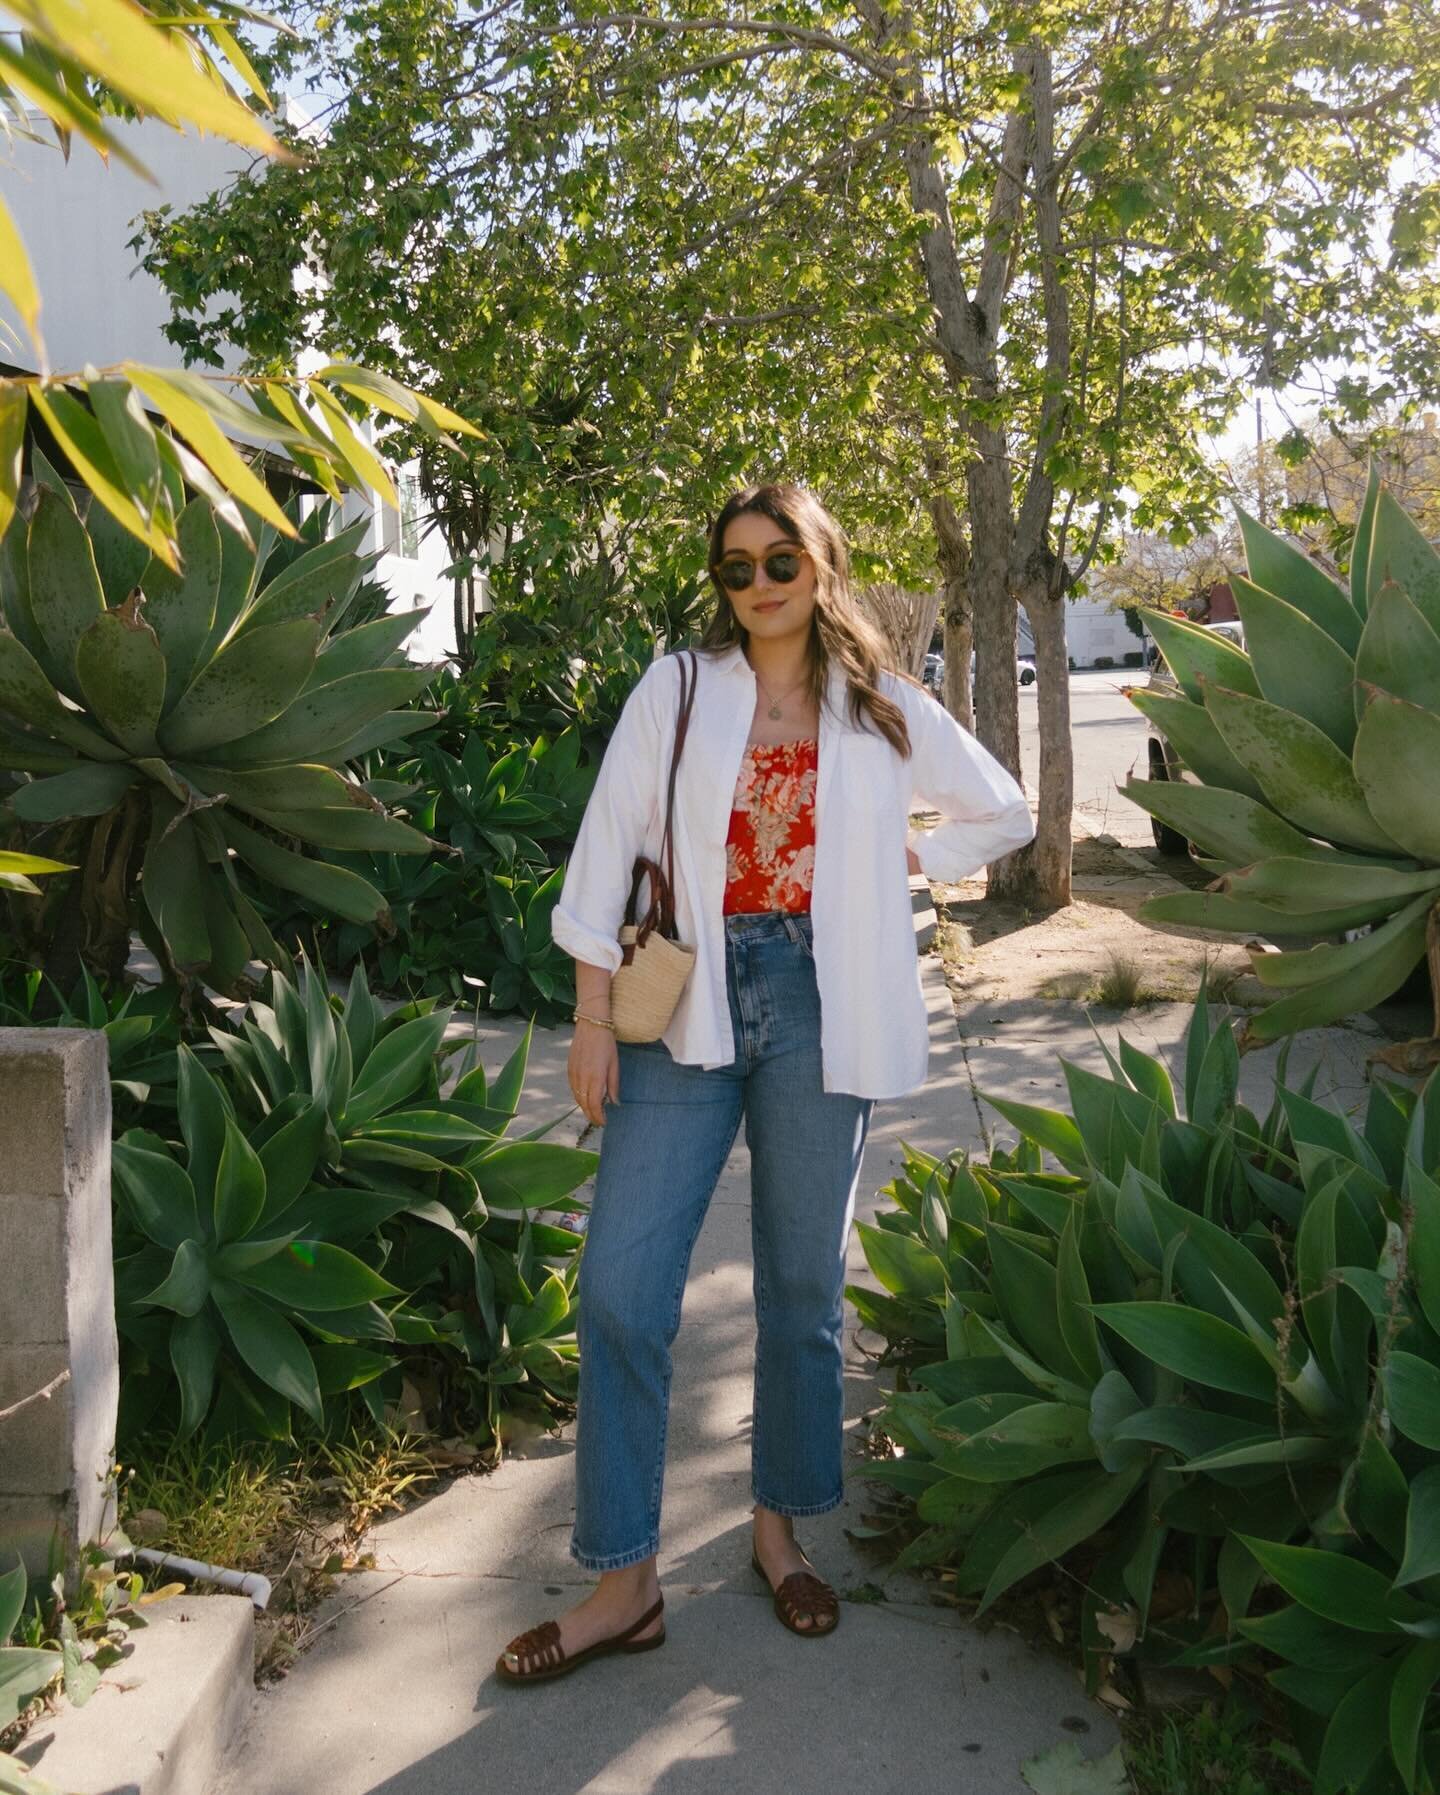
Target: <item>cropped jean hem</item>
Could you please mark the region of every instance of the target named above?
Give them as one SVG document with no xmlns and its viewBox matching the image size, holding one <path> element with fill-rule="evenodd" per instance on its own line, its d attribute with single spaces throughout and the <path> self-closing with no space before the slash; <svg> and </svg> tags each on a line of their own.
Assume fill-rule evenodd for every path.
<svg viewBox="0 0 1440 1795">
<path fill-rule="evenodd" d="M 597 1556 L 587 1555 L 578 1550 L 572 1540 L 570 1547 L 570 1556 L 584 1569 L 599 1573 L 623 1569 L 657 1555 L 659 1546 L 658 1537 L 653 1537 L 647 1545 L 627 1552 Z"/>
<path fill-rule="evenodd" d="M 844 1499 L 843 1493 L 838 1493 L 831 1498 L 818 1504 L 800 1505 L 779 1503 L 768 1499 L 757 1490 L 752 1490 L 754 1501 L 759 1505 L 773 1512 L 789 1518 L 803 1518 L 827 1513 L 840 1505 Z"/>
</svg>

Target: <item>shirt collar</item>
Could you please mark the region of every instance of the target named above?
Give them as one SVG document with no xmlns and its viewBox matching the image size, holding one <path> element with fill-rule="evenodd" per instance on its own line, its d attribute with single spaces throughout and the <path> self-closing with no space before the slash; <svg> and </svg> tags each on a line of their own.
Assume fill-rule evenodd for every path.
<svg viewBox="0 0 1440 1795">
<path fill-rule="evenodd" d="M 755 677 L 740 642 L 734 642 L 713 656 L 713 663 L 717 671 L 724 675 L 738 677 L 742 675 L 754 683 Z M 837 717 L 845 715 L 847 681 L 843 668 L 837 663 L 832 663 L 829 670 L 828 687 L 829 708 Z"/>
</svg>

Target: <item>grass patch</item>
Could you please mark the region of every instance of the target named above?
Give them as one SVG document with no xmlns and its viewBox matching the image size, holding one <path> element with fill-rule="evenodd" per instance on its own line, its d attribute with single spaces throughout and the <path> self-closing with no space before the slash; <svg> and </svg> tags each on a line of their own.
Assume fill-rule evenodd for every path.
<svg viewBox="0 0 1440 1795">
<path fill-rule="evenodd" d="M 1135 1795 L 1307 1795 L 1313 1786 L 1294 1747 L 1277 1734 L 1274 1722 L 1260 1715 L 1248 1699 L 1236 1690 L 1223 1699 L 1180 1714 L 1137 1715 L 1126 1723 L 1124 1749 L 1126 1765 Z"/>
<path fill-rule="evenodd" d="M 270 1447 L 203 1448 L 197 1442 L 171 1442 L 159 1450 L 158 1455 L 126 1468 L 122 1488 L 122 1523 L 133 1543 L 240 1570 L 268 1570 L 294 1528 L 305 1482 L 295 1467 L 285 1465 Z"/>
<path fill-rule="evenodd" d="M 362 1553 L 366 1534 L 384 1514 L 405 1507 L 421 1488 L 440 1476 L 435 1457 L 410 1436 L 386 1430 L 312 1443 L 286 1451 L 260 1443 L 237 1443 L 223 1448 L 173 1440 L 140 1447 L 121 1477 L 121 1522 L 131 1542 L 231 1569 L 262 1572 L 274 1586 L 269 1609 L 257 1619 L 257 1678 L 280 1674 L 315 1632 L 308 1617 L 344 1572 L 373 1568 L 373 1558 Z M 461 1455 L 440 1450 L 440 1462 L 458 1468 Z"/>
<path fill-rule="evenodd" d="M 1147 987 L 1144 963 L 1136 957 L 1119 951 L 1112 951 L 1090 993 L 1091 1000 L 1098 1005 L 1115 1010 L 1128 1010 L 1157 1000 L 1157 994 Z"/>
</svg>

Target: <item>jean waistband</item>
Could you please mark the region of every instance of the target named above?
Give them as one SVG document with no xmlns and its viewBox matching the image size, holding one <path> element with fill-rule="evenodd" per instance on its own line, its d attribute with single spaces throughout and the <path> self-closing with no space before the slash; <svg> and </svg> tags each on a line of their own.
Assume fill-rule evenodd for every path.
<svg viewBox="0 0 1440 1795">
<path fill-rule="evenodd" d="M 756 913 L 733 913 L 724 917 L 727 936 L 729 940 L 761 941 L 773 939 L 812 940 L 812 922 L 808 912 L 795 912 L 769 911 Z"/>
</svg>

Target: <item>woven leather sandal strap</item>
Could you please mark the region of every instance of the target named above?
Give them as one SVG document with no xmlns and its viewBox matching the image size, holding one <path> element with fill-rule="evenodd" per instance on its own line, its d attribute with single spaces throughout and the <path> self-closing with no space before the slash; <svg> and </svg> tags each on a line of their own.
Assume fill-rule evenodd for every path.
<svg viewBox="0 0 1440 1795">
<path fill-rule="evenodd" d="M 800 1616 L 808 1616 L 814 1623 L 838 1620 L 838 1600 L 832 1587 L 816 1575 L 805 1571 L 797 1571 L 784 1578 L 775 1593 L 792 1623 Z"/>
<path fill-rule="evenodd" d="M 507 1648 L 506 1656 L 513 1655 L 520 1664 L 522 1674 L 531 1670 L 547 1668 L 562 1661 L 565 1655 L 561 1644 L 558 1622 L 547 1620 L 517 1636 Z"/>
</svg>

